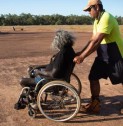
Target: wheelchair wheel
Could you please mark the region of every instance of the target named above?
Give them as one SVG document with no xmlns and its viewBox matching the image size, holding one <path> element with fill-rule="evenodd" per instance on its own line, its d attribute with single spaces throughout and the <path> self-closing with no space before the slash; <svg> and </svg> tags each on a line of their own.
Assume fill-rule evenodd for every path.
<svg viewBox="0 0 123 126">
<path fill-rule="evenodd" d="M 66 121 L 71 119 L 79 112 L 81 101 L 80 103 L 80 98 L 76 89 L 71 85 L 63 81 L 52 81 L 48 83 L 41 88 L 38 94 L 37 101 L 38 106 L 41 113 L 47 118 L 54 121 Z"/>
<path fill-rule="evenodd" d="M 78 92 L 79 96 L 80 94 L 82 89 L 82 85 L 80 80 L 76 74 L 74 73 L 72 73 L 70 79 L 70 84 L 74 86 Z"/>
</svg>

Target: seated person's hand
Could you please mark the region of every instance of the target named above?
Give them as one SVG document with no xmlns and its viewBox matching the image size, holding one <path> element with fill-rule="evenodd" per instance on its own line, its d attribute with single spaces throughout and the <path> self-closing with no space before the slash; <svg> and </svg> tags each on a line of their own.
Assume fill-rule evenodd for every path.
<svg viewBox="0 0 123 126">
<path fill-rule="evenodd" d="M 34 71 L 34 75 L 36 76 L 40 74 L 40 70 L 36 69 Z"/>
</svg>

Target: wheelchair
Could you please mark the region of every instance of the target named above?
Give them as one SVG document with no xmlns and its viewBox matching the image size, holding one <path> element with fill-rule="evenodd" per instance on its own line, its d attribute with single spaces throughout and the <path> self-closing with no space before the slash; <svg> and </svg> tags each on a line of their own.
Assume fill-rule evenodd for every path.
<svg viewBox="0 0 123 126">
<path fill-rule="evenodd" d="M 21 92 L 21 94 L 19 99 L 20 101 L 22 95 L 26 100 L 25 102 L 28 109 L 28 115 L 33 118 L 37 117 L 36 116 L 36 115 L 41 114 L 45 116 L 48 119 L 55 121 L 67 121 L 73 118 L 79 111 L 81 104 L 80 98 L 81 88 L 81 82 L 78 77 L 75 73 L 72 73 L 70 79 L 70 83 L 67 82 L 62 80 L 53 80 L 44 84 L 45 85 L 40 86 L 40 85 L 45 79 L 40 80 L 35 86 L 36 87 L 24 87 Z M 37 93 L 37 89 L 39 86 L 40 88 Z M 75 88 L 76 87 L 78 88 Z"/>
<path fill-rule="evenodd" d="M 82 85 L 80 80 L 76 74 L 72 72 L 70 78 L 70 82 L 76 89 L 79 95 L 80 95 L 82 89 Z M 30 66 L 27 71 L 28 71 L 28 73 L 30 77 L 34 77 L 35 76 L 34 73 L 35 68 L 36 69 L 40 70 L 41 68 L 45 69 L 46 65 L 33 65 L 35 66 Z"/>
</svg>

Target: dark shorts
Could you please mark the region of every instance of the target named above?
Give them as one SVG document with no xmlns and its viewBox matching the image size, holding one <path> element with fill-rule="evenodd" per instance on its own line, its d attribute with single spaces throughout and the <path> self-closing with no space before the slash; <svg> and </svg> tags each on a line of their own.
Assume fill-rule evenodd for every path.
<svg viewBox="0 0 123 126">
<path fill-rule="evenodd" d="M 99 59 L 100 58 L 95 58 L 95 60 L 91 68 L 89 76 L 89 80 L 98 80 L 102 78 L 107 79 L 109 77 L 112 83 L 112 84 L 116 84 L 123 83 L 123 59 L 121 59 L 115 62 L 112 62 L 108 63 Z"/>
</svg>

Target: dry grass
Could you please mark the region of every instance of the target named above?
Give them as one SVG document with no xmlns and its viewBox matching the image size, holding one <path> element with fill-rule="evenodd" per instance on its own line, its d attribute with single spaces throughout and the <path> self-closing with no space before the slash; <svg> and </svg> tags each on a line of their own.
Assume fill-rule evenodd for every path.
<svg viewBox="0 0 123 126">
<path fill-rule="evenodd" d="M 122 37 L 123 37 L 123 25 L 120 25 L 120 29 Z"/>
<path fill-rule="evenodd" d="M 68 30 L 68 31 L 83 32 L 91 32 L 92 30 L 92 26 L 90 25 L 42 25 L 42 26 L 41 25 L 37 26 L 14 26 L 15 30 L 20 32 L 21 30 L 22 32 L 22 28 L 24 32 L 52 32 L 56 31 L 60 29 Z M 13 31 L 13 26 L 0 26 L 0 31 L 3 32 L 13 32 L 14 30 Z"/>
<path fill-rule="evenodd" d="M 54 32 L 60 29 L 62 29 L 74 32 L 92 32 L 93 26 L 91 25 L 42 25 L 42 26 L 40 25 L 38 26 L 14 26 L 15 30 L 19 32 L 21 31 L 21 32 L 25 31 L 23 32 L 48 32 L 46 31 L 50 32 Z M 13 32 L 14 30 L 13 31 L 13 26 L 0 26 L 0 32 Z M 118 26 L 120 27 L 120 30 L 123 37 L 123 25 Z"/>
</svg>

